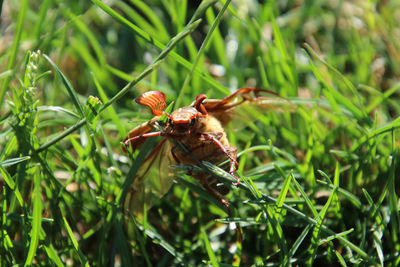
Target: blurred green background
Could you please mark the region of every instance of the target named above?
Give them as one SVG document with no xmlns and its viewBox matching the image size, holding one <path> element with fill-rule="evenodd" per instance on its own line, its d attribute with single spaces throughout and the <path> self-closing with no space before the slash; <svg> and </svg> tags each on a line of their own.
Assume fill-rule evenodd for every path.
<svg viewBox="0 0 400 267">
<path fill-rule="evenodd" d="M 400 1 L 289 0 L 285 1 L 190 1 L 184 0 L 114 1 L 0 0 L 0 202 L 1 208 L 0 265 L 85 266 L 257 265 L 400 266 L 399 165 L 399 149 L 400 7 Z M 250 110 L 250 123 L 238 131 L 226 128 L 230 143 L 239 149 L 239 167 L 237 174 L 242 180 L 242 187 L 231 186 L 224 172 L 216 175 L 232 189 L 227 196 L 234 214 L 232 219 L 193 178 L 181 172 L 176 173 L 177 182 L 167 194 L 149 204 L 153 206 L 143 218 L 137 218 L 124 208 L 122 203 L 143 156 L 156 145 L 157 140 L 147 143 L 144 148 L 129 155 L 122 151 L 121 142 L 129 130 L 151 118 L 150 111 L 131 100 L 149 90 L 162 90 L 175 108 L 188 105 L 201 93 L 211 98 L 222 98 L 242 87 L 258 87 L 274 91 L 287 100 L 276 102 L 270 110 Z M 233 220 L 243 227 L 243 242 L 237 242 L 237 233 L 228 226 Z"/>
</svg>

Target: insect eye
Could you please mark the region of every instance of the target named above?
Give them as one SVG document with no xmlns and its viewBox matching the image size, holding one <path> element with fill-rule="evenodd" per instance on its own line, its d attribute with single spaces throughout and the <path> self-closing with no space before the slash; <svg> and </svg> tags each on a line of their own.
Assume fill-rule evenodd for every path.
<svg viewBox="0 0 400 267">
<path fill-rule="evenodd" d="M 169 118 L 167 120 L 167 124 L 172 125 L 173 125 L 173 121 Z"/>
<path fill-rule="evenodd" d="M 189 124 L 191 126 L 193 126 L 195 124 L 196 120 L 194 117 L 193 120 L 192 118 Z"/>
</svg>

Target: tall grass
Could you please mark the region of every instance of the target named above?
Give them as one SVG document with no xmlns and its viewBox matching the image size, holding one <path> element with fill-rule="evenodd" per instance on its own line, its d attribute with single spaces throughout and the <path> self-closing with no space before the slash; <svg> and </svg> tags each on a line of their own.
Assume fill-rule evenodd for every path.
<svg viewBox="0 0 400 267">
<path fill-rule="evenodd" d="M 0 265 L 82 265 L 86 266 L 193 265 L 338 265 L 399 266 L 400 260 L 399 170 L 399 79 L 400 75 L 399 4 L 395 1 L 378 2 L 348 1 L 287 1 L 202 1 L 200 5 L 188 0 L 154 1 L 22 1 L 1 1 L 0 48 L 0 170 L 1 202 Z M 189 105 L 198 93 L 213 98 L 221 98 L 242 87 L 258 87 L 275 91 L 287 100 L 278 102 L 274 109 L 261 110 L 249 108 L 250 120 L 238 131 L 226 128 L 230 143 L 238 148 L 240 187 L 231 186 L 232 176 L 206 161 L 200 165 L 230 187 L 227 198 L 232 208 L 233 216 L 229 218 L 223 206 L 194 179 L 180 170 L 189 166 L 173 166 L 177 171 L 174 184 L 169 192 L 150 203 L 153 207 L 139 219 L 123 207 L 124 199 L 146 155 L 158 142 L 152 139 L 131 155 L 123 152 L 120 143 L 130 129 L 151 118 L 150 114 L 131 100 L 147 90 L 160 90 L 166 93 L 169 108 Z M 241 226 L 244 240 L 238 241 L 233 222 Z"/>
</svg>

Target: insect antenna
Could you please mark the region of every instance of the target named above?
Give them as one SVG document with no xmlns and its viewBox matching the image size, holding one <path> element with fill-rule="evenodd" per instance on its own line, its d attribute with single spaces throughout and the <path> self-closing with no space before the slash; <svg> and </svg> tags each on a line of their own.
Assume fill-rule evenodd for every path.
<svg viewBox="0 0 400 267">
<path fill-rule="evenodd" d="M 139 104 L 144 105 L 150 107 L 154 116 L 160 116 L 164 113 L 163 111 L 166 106 L 166 97 L 164 93 L 159 91 L 149 91 L 144 93 L 134 100 Z"/>
</svg>

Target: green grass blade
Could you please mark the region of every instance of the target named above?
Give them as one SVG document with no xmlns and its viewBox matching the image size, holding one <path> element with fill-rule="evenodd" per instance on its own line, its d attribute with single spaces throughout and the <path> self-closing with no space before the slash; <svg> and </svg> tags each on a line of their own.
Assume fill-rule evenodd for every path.
<svg viewBox="0 0 400 267">
<path fill-rule="evenodd" d="M 101 112 L 124 95 L 129 89 L 135 85 L 154 69 L 164 59 L 177 43 L 190 33 L 199 25 L 200 21 L 195 21 L 194 23 L 187 26 L 183 31 L 173 38 L 173 39 L 154 61 L 151 65 L 146 68 L 137 78 L 133 80 L 129 83 L 114 96 L 110 101 L 106 103 L 101 107 L 100 112 Z M 40 152 L 46 149 L 50 146 L 56 143 L 61 140 L 72 132 L 86 124 L 86 119 L 84 118 L 73 126 L 68 129 L 51 140 L 42 145 L 36 152 Z M 76 100 L 75 105 L 80 108 L 77 109 L 83 117 L 83 109 L 78 100 L 72 87 L 66 78 L 56 65 L 52 62 L 50 58 L 44 55 L 48 61 L 52 64 L 53 67 L 61 77 L 64 83 L 69 91 L 72 98 Z"/>
<path fill-rule="evenodd" d="M 392 236 L 393 242 L 398 244 L 397 248 L 400 249 L 400 245 L 398 243 L 400 231 L 400 218 L 398 205 L 399 199 L 396 193 L 396 187 L 395 183 L 396 177 L 396 169 L 398 162 L 398 156 L 395 156 L 400 154 L 398 149 L 393 149 L 394 155 L 391 161 L 389 174 L 388 187 L 388 192 L 389 204 L 391 215 L 391 220 Z M 394 137 L 394 133 L 392 133 L 392 139 L 393 148 L 396 141 Z"/>
<path fill-rule="evenodd" d="M 183 85 L 176 100 L 175 106 L 180 107 L 183 96 L 186 92 L 192 75 L 197 65 L 204 50 L 208 44 L 211 39 L 212 35 L 216 29 L 226 9 L 230 2 L 230 0 L 228 0 L 224 5 L 218 14 L 206 36 L 199 50 L 196 58 L 193 64 L 189 73 L 186 77 Z"/>
<path fill-rule="evenodd" d="M 167 48 L 168 44 L 166 46 L 159 42 L 155 36 L 151 36 L 123 17 L 111 8 L 103 3 L 99 0 L 92 0 L 92 2 L 102 9 L 108 14 L 122 24 L 133 30 L 135 33 L 144 39 L 158 48 L 164 50 Z M 211 85 L 225 94 L 228 90 L 208 74 L 196 69 L 196 73 Z M 194 24 L 195 21 L 199 19 L 200 15 L 208 8 L 208 6 L 217 1 L 213 0 L 211 1 L 203 1 L 201 5 L 192 18 L 188 25 Z M 175 59 L 177 62 L 189 70 L 192 68 L 192 64 L 174 51 L 171 51 L 171 58 Z M 207 2 L 207 4 L 202 4 Z M 173 40 L 174 38 L 170 39 Z"/>
<path fill-rule="evenodd" d="M 53 145 L 67 136 L 69 136 L 71 133 L 80 128 L 84 125 L 86 124 L 86 119 L 82 119 L 72 126 L 63 132 L 59 134 L 55 137 L 48 141 L 44 144 L 39 147 L 36 151 L 37 153 L 41 152 L 45 150 L 49 147 Z"/>
<path fill-rule="evenodd" d="M 127 245 L 128 245 L 124 232 L 123 227 L 123 221 L 122 215 L 118 215 L 116 223 L 114 224 L 114 228 L 116 233 L 113 240 L 118 248 L 119 254 L 121 258 L 121 261 L 122 265 L 127 266 L 132 266 L 131 257 L 131 253 Z"/>
<path fill-rule="evenodd" d="M 139 229 L 145 232 L 145 234 L 162 247 L 172 255 L 174 256 L 176 260 L 180 263 L 185 263 L 183 256 L 166 240 L 153 228 L 148 225 L 145 229 L 141 226 L 139 224 Z"/>
<path fill-rule="evenodd" d="M 309 250 L 309 254 L 310 254 L 309 258 L 307 262 L 310 266 L 313 264 L 317 250 L 319 237 L 320 235 L 322 223 L 325 217 L 329 207 L 336 194 L 336 188 L 334 188 L 330 195 L 330 196 L 323 208 L 316 219 L 317 223 L 314 228 L 314 230 L 312 234 L 311 247 Z"/>
<path fill-rule="evenodd" d="M 41 187 L 41 174 L 39 169 L 37 166 L 34 176 L 34 188 L 32 196 L 33 210 L 32 226 L 30 234 L 31 238 L 29 244 L 29 248 L 28 252 L 24 266 L 31 265 L 36 254 L 36 251 L 38 247 L 39 239 L 39 235 L 41 230 L 42 214 L 42 210 Z"/>
<path fill-rule="evenodd" d="M 127 26 L 128 27 L 132 30 L 139 36 L 143 38 L 143 39 L 161 49 L 165 49 L 165 46 L 160 42 L 156 39 L 153 39 L 153 37 L 137 26 L 125 18 L 101 1 L 99 0 L 92 0 L 93 3 L 103 10 L 109 15 L 123 25 Z"/>
<path fill-rule="evenodd" d="M 272 9 L 270 9 L 270 15 L 273 31 L 274 37 L 274 41 L 279 51 L 282 58 L 280 62 L 284 75 L 285 73 L 285 78 L 289 80 L 291 88 L 288 88 L 289 94 L 290 95 L 297 95 L 297 85 L 295 69 L 289 66 L 293 66 L 293 64 L 290 64 L 291 57 L 287 48 L 284 41 L 281 31 L 276 22 L 275 16 L 273 14 Z"/>
<path fill-rule="evenodd" d="M 19 190 L 10 174 L 0 165 L 0 172 L 2 176 L 2 177 L 6 183 L 14 193 L 16 198 L 17 198 L 18 202 L 22 208 L 24 205 L 24 204 L 22 196 Z"/>
<path fill-rule="evenodd" d="M 367 116 L 363 111 L 363 109 L 353 104 L 351 100 L 336 90 L 329 84 L 326 81 L 326 79 L 322 78 L 321 74 L 317 74 L 321 71 L 314 67 L 313 70 L 317 77 L 320 82 L 324 85 L 327 90 L 327 97 L 331 97 L 331 100 L 335 100 L 335 103 L 341 104 L 351 112 L 357 119 L 362 121 L 367 120 Z M 337 70 L 323 60 L 314 52 L 310 46 L 306 44 L 307 51 L 322 62 L 324 65 L 328 66 L 329 69 L 333 70 L 335 74 L 339 74 Z M 356 95 L 356 91 L 354 87 L 345 77 L 340 74 L 339 76 L 344 80 L 348 88 L 350 88 L 352 93 Z M 310 63 L 311 65 L 311 58 Z"/>
<path fill-rule="evenodd" d="M 204 228 L 203 224 L 200 224 L 200 237 L 202 240 L 205 247 L 210 261 L 213 267 L 214 266 L 219 266 L 219 264 L 217 260 L 217 258 L 211 246 L 210 241 Z M 201 219 L 201 214 L 198 202 L 197 200 L 196 204 L 197 212 L 200 219 Z"/>
<path fill-rule="evenodd" d="M 224 171 L 216 166 L 207 162 L 202 162 L 202 167 L 204 166 L 205 170 L 215 175 L 220 178 L 226 182 L 230 183 L 235 182 L 235 178 L 228 173 Z M 340 236 L 338 238 L 342 243 L 350 248 L 358 254 L 364 259 L 369 262 L 374 264 L 377 262 L 373 258 L 368 255 L 368 253 L 347 239 Z M 286 209 L 286 210 L 311 224 L 316 225 L 318 224 L 318 221 L 314 219 L 309 217 L 303 213 L 286 204 L 283 204 L 282 207 Z M 275 203 L 278 201 L 271 197 L 264 194 L 261 194 L 262 199 L 268 203 Z M 328 234 L 334 235 L 335 233 L 331 230 L 322 224 L 320 226 L 321 231 Z M 251 191 L 247 186 L 247 184 L 241 183 L 239 186 L 239 188 Z M 276 230 L 278 226 L 277 224 L 274 224 L 274 229 Z M 278 233 L 278 240 L 284 242 L 284 240 L 279 239 Z M 283 249 L 285 246 L 283 243 L 281 249 Z M 336 191 L 335 187 L 332 191 Z M 272 214 L 272 211 L 268 211 L 268 212 Z M 287 255 L 287 253 L 284 254 Z"/>
<path fill-rule="evenodd" d="M 58 267 L 64 267 L 64 265 L 60 258 L 58 256 L 57 252 L 53 246 L 53 245 L 50 244 L 50 246 L 44 246 L 45 252 L 46 250 L 47 255 L 52 262 Z"/>
<path fill-rule="evenodd" d="M 62 216 L 64 229 L 65 229 L 69 238 L 72 243 L 75 250 L 79 256 L 80 261 L 82 265 L 83 266 L 87 267 L 90 266 L 82 251 L 80 250 L 79 245 L 68 222 L 65 216 L 63 214 Z"/>
<path fill-rule="evenodd" d="M 101 110 L 101 111 L 105 109 L 110 105 L 123 96 L 129 89 L 135 85 L 141 80 L 155 69 L 161 62 L 172 50 L 176 45 L 188 35 L 195 30 L 201 21 L 199 20 L 187 25 L 183 31 L 179 33 L 169 42 L 165 48 L 147 68 L 137 77 L 130 82 L 113 97 L 109 102 L 105 103 Z"/>
<path fill-rule="evenodd" d="M 292 180 L 295 185 L 297 189 L 300 193 L 301 195 L 308 207 L 311 211 L 314 217 L 315 217 L 319 214 L 318 213 L 311 201 L 307 195 L 304 190 L 294 176 L 293 175 Z"/>
<path fill-rule="evenodd" d="M 109 118 L 114 122 L 117 127 L 118 133 L 118 138 L 122 138 L 126 136 L 126 131 L 121 122 L 113 106 L 111 106 L 108 110 L 108 112 L 104 113 L 103 114 L 104 117 Z M 93 80 L 94 82 L 100 97 L 103 103 L 107 103 L 109 100 L 106 94 L 94 73 L 92 73 Z"/>
<path fill-rule="evenodd" d="M 376 205 L 373 200 L 369 193 L 363 188 L 363 193 L 368 202 L 372 209 L 370 213 L 368 214 L 375 219 L 375 222 L 383 232 L 385 230 L 385 226 L 383 222 L 384 221 L 381 215 L 382 214 L 377 213 L 378 209 L 379 211 L 379 206 L 381 205 L 380 200 Z"/>
<path fill-rule="evenodd" d="M 81 118 L 79 116 L 79 115 L 72 111 L 62 107 L 58 106 L 40 106 L 36 108 L 38 109 L 36 110 L 41 111 L 50 111 L 63 113 L 73 117 L 77 119 Z"/>
<path fill-rule="evenodd" d="M 48 15 L 47 12 L 50 6 L 51 6 L 52 0 L 44 0 L 41 5 L 40 11 L 38 17 L 37 22 L 35 26 L 34 33 L 35 39 L 39 41 L 40 37 L 41 32 L 42 34 L 42 29 L 43 29 L 45 25 L 46 15 Z"/>
<path fill-rule="evenodd" d="M 225 44 L 224 40 L 218 27 L 216 27 L 212 38 L 212 42 L 208 43 L 210 44 L 205 47 L 212 45 L 215 47 L 215 51 L 216 53 L 218 58 L 218 62 L 224 66 L 228 66 L 228 61 L 226 57 L 226 53 Z M 209 24 L 213 24 L 219 19 L 215 17 L 214 12 L 210 7 L 206 12 L 206 17 Z M 222 10 L 224 10 L 223 12 L 225 13 L 226 8 L 224 9 L 225 6 L 229 6 L 230 1 L 226 1 L 221 9 L 218 14 L 217 17 Z"/>
<path fill-rule="evenodd" d="M 10 255 L 11 253 L 10 257 L 14 262 L 15 260 L 15 249 L 10 237 L 7 231 L 7 201 L 7 194 L 6 190 L 2 190 L 2 193 L 3 197 L 1 201 L 2 204 L 0 214 L 1 218 L 0 225 L 1 225 L 0 240 L 2 241 L 0 244 L 1 244 L 0 249 L 3 251 L 7 251 Z M 6 258 L 4 257 L 0 258 L 0 263 L 6 262 Z"/>
<path fill-rule="evenodd" d="M 4 79 L 13 75 L 13 70 L 7 70 L 0 73 L 0 80 Z"/>
<path fill-rule="evenodd" d="M 0 266 L 23 266 L 27 260 L 33 265 L 145 265 L 260 265 L 282 266 L 287 265 L 400 266 L 400 222 L 397 178 L 399 161 L 400 100 L 400 40 L 395 33 L 400 31 L 394 0 L 379 4 L 372 0 L 366 3 L 339 1 L 337 5 L 327 5 L 320 1 L 307 1 L 301 6 L 297 2 L 205 0 L 195 3 L 189 0 L 129 1 L 109 1 L 95 0 L 87 2 L 43 0 L 0 1 L 2 25 L 0 39 L 0 95 L 5 93 L 0 106 L 0 204 Z M 207 161 L 209 146 L 190 142 L 178 157 L 175 150 L 181 147 L 169 135 L 153 138 L 132 153 L 122 153 L 120 142 L 130 127 L 146 121 L 151 115 L 149 110 L 142 109 L 131 99 L 148 90 L 160 90 L 166 94 L 170 115 L 175 102 L 178 106 L 190 105 L 194 96 L 205 93 L 211 102 L 228 94 L 237 87 L 256 87 L 276 91 L 284 98 L 261 96 L 262 102 L 236 103 L 241 107 L 211 112 L 221 119 L 229 147 L 238 149 L 239 163 L 236 173 L 241 183 L 234 187 L 235 178 L 226 171 L 230 161 L 215 165 L 197 160 L 189 154 L 185 161 L 193 164 L 166 166 L 158 160 L 184 157 L 190 151 Z M 179 182 L 164 195 L 144 203 L 151 208 L 136 216 L 126 206 L 136 200 L 135 189 L 157 169 L 164 169 Z M 197 179 L 197 172 L 208 173 L 211 188 L 223 183 L 230 193 L 220 196 L 229 201 L 232 215 L 227 217 L 226 206 Z M 41 177 L 40 191 L 42 214 L 39 237 L 33 225 L 38 223 L 35 181 L 39 169 Z M 165 145 L 155 161 L 143 162 L 159 140 L 169 137 L 173 152 Z M 230 231 L 227 224 L 243 227 L 243 247 L 238 232 Z M 237 127 L 236 115 L 242 118 L 242 110 L 250 115 L 241 124 L 248 127 Z M 159 190 L 164 181 L 153 180 L 147 191 Z M 42 56 L 43 52 L 52 60 L 64 77 Z M 335 193 L 325 213 L 326 204 L 331 192 Z M 165 119 L 154 130 L 165 130 Z M 106 105 L 99 103 L 100 96 Z M 155 168 L 146 172 L 145 167 Z"/>
<path fill-rule="evenodd" d="M 323 244 L 331 241 L 340 237 L 343 237 L 350 234 L 354 232 L 354 229 L 349 229 L 349 230 L 339 233 L 334 233 L 336 234 L 326 237 L 328 238 L 321 239 L 319 240 L 318 245 L 318 246 L 323 245 Z"/>
<path fill-rule="evenodd" d="M 64 265 L 59 256 L 56 250 L 52 244 L 51 243 L 49 244 L 44 244 L 44 248 L 50 260 L 58 267 L 63 267 Z M 44 243 L 46 243 L 46 234 L 42 228 L 40 232 L 40 239 L 45 240 Z"/>
<path fill-rule="evenodd" d="M 376 97 L 372 103 L 366 107 L 366 113 L 368 114 L 378 107 L 378 106 L 382 104 L 382 102 L 390 98 L 390 96 L 400 90 L 400 84 L 398 84 L 393 87 L 389 89 L 382 94 L 378 97 Z"/>
<path fill-rule="evenodd" d="M 112 74 L 128 82 L 132 80 L 132 76 L 129 74 L 125 72 L 111 66 L 107 64 L 106 67 Z"/>
<path fill-rule="evenodd" d="M 99 42 L 99 41 L 92 30 L 88 28 L 88 26 L 82 21 L 80 17 L 75 16 L 69 9 L 65 8 L 61 8 L 61 10 L 65 16 L 69 18 L 74 24 L 81 33 L 88 39 L 90 44 L 90 48 L 92 48 L 100 64 L 100 67 L 104 67 L 106 63 L 106 61 L 104 53 Z"/>
<path fill-rule="evenodd" d="M 194 192 L 198 194 L 201 198 L 206 200 L 207 201 L 220 208 L 223 212 L 227 213 L 226 208 L 226 207 L 221 204 L 217 199 L 208 192 L 204 190 L 204 187 L 199 184 L 194 183 L 186 180 L 186 179 L 179 177 L 177 177 L 177 181 L 184 186 L 190 189 L 191 192 Z"/>
<path fill-rule="evenodd" d="M 307 226 L 302 232 L 293 244 L 288 253 L 288 260 L 292 259 L 297 250 L 300 246 L 313 226 L 312 224 L 308 224 Z"/>
<path fill-rule="evenodd" d="M 284 235 L 283 230 L 275 211 L 274 210 L 271 206 L 265 206 L 267 207 L 263 208 L 265 215 L 268 219 L 268 230 L 270 235 L 274 237 L 274 239 L 277 243 L 280 253 L 281 258 L 282 266 L 289 266 L 288 258 L 288 252 L 286 240 Z"/>
<path fill-rule="evenodd" d="M 292 177 L 293 177 L 293 173 L 286 175 L 286 179 L 285 177 L 284 179 L 284 182 L 282 186 L 281 190 L 277 199 L 277 202 L 274 210 L 276 219 L 280 215 L 282 208 L 283 205 L 287 195 L 287 193 L 289 189 Z M 278 165 L 277 167 L 276 165 L 275 168 L 279 169 Z M 285 175 L 284 173 L 281 173 L 281 175 Z M 283 172 L 282 169 L 281 172 Z"/>
<path fill-rule="evenodd" d="M 169 39 L 169 35 L 166 28 L 162 21 L 152 9 L 147 4 L 142 1 L 136 0 L 130 0 L 130 2 L 146 15 L 146 16 L 154 26 L 156 28 L 157 32 L 162 38 L 163 39 Z"/>
<path fill-rule="evenodd" d="M 344 189 L 339 187 L 337 193 L 352 203 L 355 207 L 360 208 L 362 207 L 362 204 L 360 199 L 356 196 L 350 192 Z M 330 189 L 334 189 L 336 187 L 330 182 L 322 181 L 318 180 L 319 183 L 329 186 Z M 324 178 L 326 174 L 323 172 L 319 170 L 318 172 L 324 176 Z"/>
<path fill-rule="evenodd" d="M 169 39 L 169 36 L 167 32 L 161 31 L 160 31 L 156 28 L 150 23 L 149 24 L 148 18 L 143 17 L 143 14 L 137 11 L 129 5 L 127 3 L 121 2 L 115 2 L 115 6 L 119 9 L 123 10 L 125 14 L 129 19 L 129 21 L 134 21 L 135 25 L 144 32 L 148 34 L 150 36 L 157 36 L 157 37 L 160 42 L 165 41 Z"/>
<path fill-rule="evenodd" d="M 350 151 L 353 152 L 357 150 L 360 146 L 364 144 L 369 140 L 380 135 L 385 134 L 391 132 L 396 129 L 400 128 L 400 119 L 398 118 L 386 124 L 375 130 L 370 131 L 367 135 L 363 136 L 357 140 L 351 148 Z"/>
<path fill-rule="evenodd" d="M 0 162 L 0 166 L 3 167 L 8 167 L 13 165 L 18 164 L 24 161 L 31 159 L 31 157 L 29 156 L 23 156 L 25 157 L 14 158 L 5 160 Z"/>
<path fill-rule="evenodd" d="M 261 81 L 261 83 L 263 88 L 270 88 L 270 84 L 267 77 L 265 67 L 261 57 L 259 56 L 257 59 L 258 67 L 262 83 Z"/>
<path fill-rule="evenodd" d="M 77 94 L 75 90 L 72 86 L 71 84 L 66 77 L 56 65 L 47 55 L 43 55 L 46 59 L 52 66 L 58 75 L 61 79 L 68 92 L 71 99 L 79 113 L 82 119 L 84 116 L 83 108 L 78 98 Z"/>
<path fill-rule="evenodd" d="M 347 239 L 344 238 L 340 236 L 338 238 L 342 243 L 350 248 L 358 254 L 364 259 L 369 262 L 376 264 L 376 262 L 373 258 L 368 255 L 368 253 Z M 281 206 L 291 213 L 299 217 L 299 219 L 302 219 L 309 223 L 314 224 L 312 225 L 317 225 L 317 220 L 313 219 L 301 212 L 288 205 L 284 204 Z M 278 201 L 277 200 L 267 195 L 263 194 L 261 194 L 262 199 L 268 203 L 275 203 Z M 325 226 L 326 225 L 321 224 L 320 227 L 322 232 L 332 235 L 336 234 L 332 231 L 332 230 Z M 231 178 L 230 179 L 229 174 L 226 173 L 226 175 L 221 175 L 218 177 L 225 179 L 229 180 L 227 181 L 232 181 L 233 177 Z M 241 183 L 239 187 L 246 190 L 251 191 L 245 184 Z M 338 189 L 334 189 L 332 190 L 336 190 Z M 204 165 L 207 166 L 207 164 Z M 223 172 L 222 169 L 221 172 Z"/>
<path fill-rule="evenodd" d="M 27 12 L 29 1 L 27 0 L 23 0 L 21 3 L 18 14 L 18 18 L 15 31 L 14 39 L 11 47 L 9 59 L 8 60 L 7 69 L 12 70 L 14 69 L 16 61 L 17 55 L 21 40 L 21 36 L 23 32 L 24 26 L 25 17 Z M 11 78 L 11 76 L 7 76 L 4 80 L 1 86 L 0 91 L 0 106 L 2 106 L 4 101 L 4 97 L 7 90 L 8 89 Z"/>
<path fill-rule="evenodd" d="M 335 249 L 335 254 L 338 259 L 338 260 L 341 265 L 341 266 L 346 267 L 347 265 L 344 259 L 340 253 L 336 250 Z"/>
</svg>

